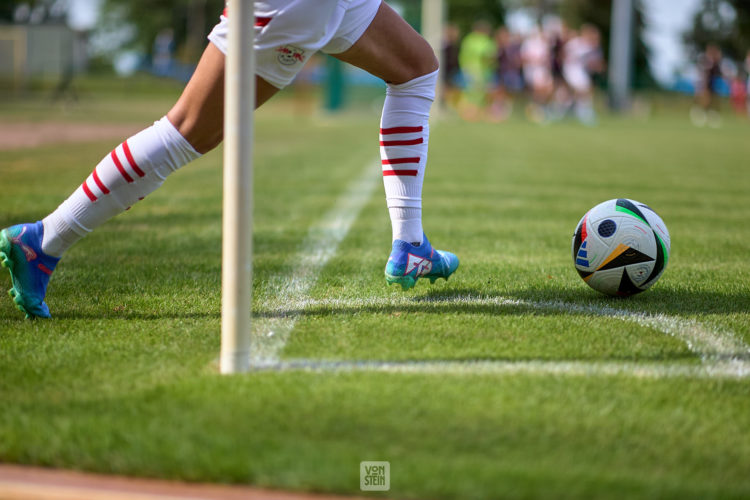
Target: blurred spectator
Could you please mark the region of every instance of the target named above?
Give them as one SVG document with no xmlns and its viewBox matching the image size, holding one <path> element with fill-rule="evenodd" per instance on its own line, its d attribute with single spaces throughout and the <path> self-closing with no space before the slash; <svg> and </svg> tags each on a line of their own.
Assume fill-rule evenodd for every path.
<svg viewBox="0 0 750 500">
<path fill-rule="evenodd" d="M 718 46 L 714 44 L 709 44 L 706 48 L 704 53 L 699 57 L 698 66 L 700 76 L 696 90 L 696 95 L 697 105 L 691 109 L 691 119 L 695 126 L 703 126 L 707 124 L 712 127 L 716 127 L 720 126 L 721 122 L 719 111 L 719 101 L 718 96 L 721 83 L 722 75 L 721 65 L 722 61 L 722 53 Z"/>
<path fill-rule="evenodd" d="M 154 73 L 159 76 L 169 76 L 172 69 L 172 56 L 174 49 L 174 31 L 170 28 L 165 28 L 155 37 L 153 48 L 152 65 Z"/>
<path fill-rule="evenodd" d="M 441 71 L 444 89 L 444 103 L 452 107 L 457 107 L 460 96 L 461 88 L 461 72 L 459 62 L 460 38 L 460 31 L 457 25 L 449 24 L 444 27 L 442 53 L 443 51 L 443 59 Z"/>
<path fill-rule="evenodd" d="M 527 107 L 527 115 L 530 120 L 539 123 L 547 120 L 547 107 L 553 88 L 553 83 L 551 71 L 551 52 L 549 42 L 542 29 L 538 29 L 524 41 L 521 47 L 521 53 L 523 68 L 523 75 L 526 83 L 531 89 L 531 102 Z"/>
<path fill-rule="evenodd" d="M 466 82 L 466 87 L 462 97 L 461 108 L 462 116 L 468 120 L 475 121 L 482 118 L 487 102 L 488 93 L 494 70 L 496 47 L 493 41 L 490 37 L 491 27 L 488 22 L 481 20 L 475 23 L 471 32 L 462 41 L 459 54 L 459 61 L 461 70 Z"/>
<path fill-rule="evenodd" d="M 503 121 L 511 115 L 513 106 L 511 95 L 523 90 L 523 79 L 521 73 L 521 42 L 519 37 L 509 32 L 506 28 L 502 27 L 495 31 L 496 55 L 496 60 L 494 80 L 494 87 L 491 93 L 490 116 L 491 121 Z"/>
<path fill-rule="evenodd" d="M 604 61 L 600 43 L 600 37 L 599 30 L 593 25 L 587 24 L 581 27 L 580 34 L 572 38 L 564 44 L 563 53 L 563 64 L 562 71 L 565 81 L 573 93 L 573 103 L 575 115 L 582 124 L 593 125 L 596 121 L 596 117 L 593 104 L 593 91 L 591 74 L 602 72 L 604 68 Z"/>
<path fill-rule="evenodd" d="M 546 23 L 545 29 L 538 28 L 526 36 L 510 31 L 505 27 L 498 28 L 490 39 L 490 25 L 482 20 L 475 23 L 471 32 L 458 44 L 459 34 L 455 25 L 446 26 L 443 40 L 445 101 L 453 105 L 459 82 L 465 84 L 458 107 L 462 117 L 468 120 L 486 119 L 492 122 L 500 122 L 512 116 L 514 98 L 521 92 L 528 92 L 526 115 L 529 120 L 539 123 L 573 114 L 584 124 L 591 125 L 597 122 L 593 104 L 594 77 L 604 71 L 605 63 L 599 28 L 589 24 L 582 26 L 580 32 L 569 30 L 559 19 Z"/>
<path fill-rule="evenodd" d="M 742 69 L 735 69 L 730 76 L 730 101 L 734 110 L 737 115 L 742 116 L 746 115 L 747 109 L 747 96 L 748 98 L 746 76 Z"/>
<path fill-rule="evenodd" d="M 522 72 L 522 67 L 521 48 L 523 40 L 522 36 L 517 33 L 508 32 L 507 30 L 500 30 L 504 32 L 498 45 L 498 74 L 501 83 L 506 90 L 511 93 L 517 93 L 523 91 L 524 87 L 524 82 Z"/>
<path fill-rule="evenodd" d="M 552 89 L 551 102 L 549 113 L 551 119 L 556 120 L 563 118 L 573 105 L 572 92 L 563 75 L 565 45 L 571 37 L 575 36 L 575 32 L 571 33 L 563 23 L 558 23 L 550 33 L 550 60 L 553 90 Z"/>
</svg>

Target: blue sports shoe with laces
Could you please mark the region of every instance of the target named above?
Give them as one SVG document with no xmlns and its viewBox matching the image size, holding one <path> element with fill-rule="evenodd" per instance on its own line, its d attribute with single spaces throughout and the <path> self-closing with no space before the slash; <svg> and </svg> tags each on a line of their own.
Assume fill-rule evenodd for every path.
<svg viewBox="0 0 750 500">
<path fill-rule="evenodd" d="M 37 317 L 50 318 L 49 310 L 44 300 L 49 279 L 57 264 L 60 259 L 47 255 L 41 250 L 42 238 L 44 229 L 41 221 L 31 224 L 21 224 L 9 227 L 0 231 L 0 265 L 9 269 L 11 277 L 12 285 L 9 294 L 18 308 L 30 319 Z"/>
<path fill-rule="evenodd" d="M 428 278 L 432 284 L 439 278 L 447 279 L 458 267 L 459 263 L 457 256 L 449 252 L 433 249 L 426 236 L 423 236 L 423 241 L 421 245 L 415 246 L 408 242 L 400 240 L 394 240 L 391 253 L 385 269 L 385 276 L 388 284 L 399 283 L 404 291 L 412 287 L 420 277 Z"/>
</svg>

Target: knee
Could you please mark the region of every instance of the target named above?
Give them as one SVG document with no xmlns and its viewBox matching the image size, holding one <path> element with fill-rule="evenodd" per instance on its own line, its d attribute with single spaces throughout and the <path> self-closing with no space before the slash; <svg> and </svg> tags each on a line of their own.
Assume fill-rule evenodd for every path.
<svg viewBox="0 0 750 500">
<path fill-rule="evenodd" d="M 412 60 L 407 61 L 407 66 L 405 69 L 405 77 L 403 81 L 393 83 L 404 83 L 423 76 L 433 73 L 439 69 L 439 61 L 429 44 L 422 38 L 422 44 Z"/>
<path fill-rule="evenodd" d="M 431 49 L 429 52 L 429 56 L 425 58 L 425 66 L 424 70 L 422 74 L 423 75 L 435 72 L 439 69 L 439 63 L 438 59 L 435 54 Z"/>
<path fill-rule="evenodd" d="M 206 123 L 193 113 L 190 112 L 178 103 L 168 112 L 167 117 L 172 124 L 194 149 L 200 153 L 204 154 L 212 150 L 222 142 L 223 138 L 223 120 L 216 123 Z"/>
</svg>

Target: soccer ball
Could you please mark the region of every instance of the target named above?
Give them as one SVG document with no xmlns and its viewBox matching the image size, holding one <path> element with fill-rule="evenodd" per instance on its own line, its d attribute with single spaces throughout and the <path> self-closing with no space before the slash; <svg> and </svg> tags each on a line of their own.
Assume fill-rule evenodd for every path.
<svg viewBox="0 0 750 500">
<path fill-rule="evenodd" d="M 613 199 L 599 204 L 586 213 L 577 225 L 572 242 L 572 255 L 576 270 L 586 283 L 594 289 L 605 294 L 615 296 L 628 296 L 639 293 L 647 289 L 657 281 L 665 269 L 669 259 L 670 247 L 670 237 L 665 224 L 655 211 L 646 205 L 630 199 Z"/>
</svg>

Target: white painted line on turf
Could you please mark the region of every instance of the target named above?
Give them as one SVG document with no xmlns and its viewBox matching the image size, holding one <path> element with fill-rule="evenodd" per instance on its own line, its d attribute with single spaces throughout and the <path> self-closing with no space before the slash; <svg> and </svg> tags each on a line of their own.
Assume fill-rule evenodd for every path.
<svg viewBox="0 0 750 500">
<path fill-rule="evenodd" d="M 591 304 L 580 304 L 557 301 L 533 301 L 496 296 L 459 295 L 446 297 L 374 297 L 347 299 L 316 299 L 308 298 L 296 301 L 294 313 L 296 314 L 315 308 L 330 310 L 352 308 L 383 308 L 396 306 L 405 307 L 417 307 L 421 304 L 447 305 L 516 307 L 534 310 L 548 310 L 608 317 L 621 320 L 634 322 L 640 325 L 656 329 L 686 343 L 691 351 L 703 360 L 741 358 L 750 358 L 750 347 L 731 331 L 716 331 L 694 320 L 680 318 L 659 313 L 653 314 Z M 270 307 L 267 314 L 289 314 L 291 310 L 277 309 Z"/>
<path fill-rule="evenodd" d="M 348 186 L 330 210 L 315 224 L 310 229 L 298 252 L 291 259 L 292 265 L 288 275 L 274 277 L 266 285 L 265 296 L 270 298 L 263 302 L 263 307 L 278 311 L 288 311 L 288 313 L 273 317 L 258 319 L 254 322 L 251 350 L 251 365 L 276 360 L 297 320 L 310 289 L 315 285 L 322 270 L 335 253 L 364 206 L 369 201 L 380 178 L 381 171 L 379 162 L 368 162 L 362 174 Z"/>
<path fill-rule="evenodd" d="M 632 322 L 661 331 L 684 342 L 692 352 L 699 356 L 704 361 L 710 361 L 737 358 L 750 358 L 750 348 L 734 332 L 714 330 L 694 320 L 680 318 L 659 313 L 653 314 L 632 311 L 590 304 L 572 304 L 559 301 L 544 301 L 542 302 L 524 302 L 535 308 L 605 316 Z"/>
<path fill-rule="evenodd" d="M 672 363 L 648 363 L 536 361 L 526 362 L 492 361 L 455 361 L 409 362 L 347 360 L 337 361 L 291 360 L 282 362 L 267 359 L 263 362 L 256 364 L 256 368 L 274 370 L 303 369 L 324 371 L 337 370 L 368 370 L 406 372 L 456 372 L 464 369 L 468 372 L 511 373 L 519 372 L 580 375 L 628 373 L 635 376 L 671 376 L 750 377 L 750 347 L 731 331 L 716 331 L 694 320 L 680 318 L 659 313 L 651 314 L 592 304 L 578 304 L 559 301 L 532 301 L 502 297 L 467 296 L 467 295 L 450 297 L 376 297 L 349 299 L 320 299 L 304 298 L 294 301 L 293 309 L 269 309 L 265 315 L 295 316 L 320 308 L 329 313 L 340 309 L 385 308 L 400 307 L 417 307 L 421 304 L 448 305 L 514 307 L 532 310 L 548 310 L 608 317 L 623 321 L 627 321 L 658 330 L 685 342 L 689 349 L 701 359 L 702 365 L 676 365 Z"/>
<path fill-rule="evenodd" d="M 593 361 L 547 361 L 541 360 L 519 361 L 493 360 L 452 360 L 418 361 L 338 360 L 293 359 L 281 361 L 260 363 L 252 366 L 251 370 L 256 371 L 364 372 L 470 375 L 506 375 L 579 376 L 628 376 L 638 378 L 750 378 L 750 367 L 747 363 L 732 361 L 703 364 L 687 364 L 647 362 Z"/>
</svg>

